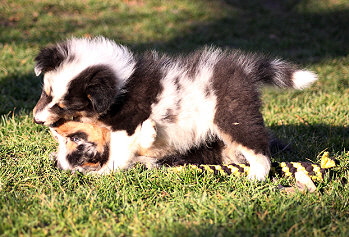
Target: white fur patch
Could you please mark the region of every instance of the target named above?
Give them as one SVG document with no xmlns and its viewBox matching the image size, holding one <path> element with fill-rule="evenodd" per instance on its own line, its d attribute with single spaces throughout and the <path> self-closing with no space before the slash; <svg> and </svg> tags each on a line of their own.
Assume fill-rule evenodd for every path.
<svg viewBox="0 0 349 237">
<path fill-rule="evenodd" d="M 54 105 L 53 103 L 49 103 L 49 104 L 45 106 L 45 108 L 39 111 L 35 112 L 34 117 L 35 121 L 41 121 L 46 122 L 43 124 L 47 125 L 50 125 L 51 121 L 49 120 L 50 116 L 52 116 L 53 115 L 49 112 L 49 108 L 50 108 Z"/>
<path fill-rule="evenodd" d="M 318 79 L 317 75 L 314 73 L 310 71 L 302 70 L 298 70 L 300 71 L 297 71 L 293 74 L 292 79 L 294 84 L 294 88 L 297 89 L 303 89 L 308 87 Z"/>
<path fill-rule="evenodd" d="M 118 80 L 119 90 L 124 86 L 127 80 L 132 75 L 136 63 L 132 53 L 125 47 L 102 37 L 98 37 L 93 39 L 88 39 L 84 38 L 80 39 L 74 38 L 68 41 L 68 47 L 69 57 L 57 68 L 44 74 L 44 85 L 46 89 L 52 88 L 52 96 L 54 101 L 59 101 L 66 93 L 68 88 L 69 82 L 82 72 L 84 70 L 89 67 L 97 65 L 107 65 L 112 69 L 119 81 Z M 39 73 L 38 69 L 35 70 Z"/>
<path fill-rule="evenodd" d="M 58 167 L 64 170 L 71 170 L 72 168 L 67 159 L 67 155 L 68 153 L 66 145 L 66 138 L 57 133 L 53 128 L 50 128 L 50 130 L 53 135 L 58 141 L 59 144 L 58 151 L 56 154 L 56 159 Z"/>
<path fill-rule="evenodd" d="M 138 142 L 141 148 L 146 149 L 150 148 L 153 144 L 156 138 L 157 133 L 156 132 L 156 123 L 148 119 L 142 123 L 141 129 L 139 137 Z"/>
<path fill-rule="evenodd" d="M 148 139 L 154 135 L 155 129 L 154 131 L 150 130 L 153 124 L 149 121 L 150 124 L 146 124 L 146 128 L 142 134 L 141 124 L 137 127 L 133 135 L 129 136 L 125 130 L 111 132 L 110 141 L 110 158 L 108 161 L 97 173 L 101 174 L 105 174 L 118 169 L 126 169 L 130 167 L 134 162 L 135 155 L 136 151 L 140 145 L 140 141 L 146 143 L 148 143 L 139 138 L 143 135 Z M 145 145 L 150 145 L 148 144 L 142 144 Z M 153 144 L 151 142 L 150 146 Z"/>
<path fill-rule="evenodd" d="M 135 141 L 135 137 L 133 136 L 128 136 L 127 132 L 123 130 L 124 131 L 116 131 L 111 133 L 110 148 L 110 158 L 106 164 L 102 167 L 103 168 L 97 172 L 100 173 L 108 173 L 114 170 L 121 169 L 125 169 L 129 167 L 130 166 L 130 162 L 134 155 L 134 151 L 135 147 L 134 143 Z"/>
<path fill-rule="evenodd" d="M 152 113 L 150 118 L 158 124 L 158 134 L 162 135 L 169 145 L 180 152 L 184 152 L 193 147 L 198 146 L 207 141 L 213 130 L 213 125 L 216 103 L 216 98 L 211 87 L 211 83 L 214 67 L 219 59 L 221 50 L 207 49 L 202 55 L 195 75 L 189 75 L 185 69 L 178 63 L 174 63 L 164 69 L 165 76 L 161 82 L 164 89 L 158 97 L 158 103 L 152 105 Z M 170 122 L 163 119 L 170 108 L 176 118 L 175 121 Z M 209 96 L 206 92 L 210 92 Z"/>
<path fill-rule="evenodd" d="M 240 145 L 239 150 L 243 155 L 246 159 L 250 165 L 250 169 L 249 171 L 248 178 L 252 180 L 257 180 L 261 181 L 265 180 L 265 179 L 268 174 L 270 170 L 271 164 L 270 160 L 268 157 L 261 154 L 257 154 L 252 150 L 241 146 Z"/>
</svg>

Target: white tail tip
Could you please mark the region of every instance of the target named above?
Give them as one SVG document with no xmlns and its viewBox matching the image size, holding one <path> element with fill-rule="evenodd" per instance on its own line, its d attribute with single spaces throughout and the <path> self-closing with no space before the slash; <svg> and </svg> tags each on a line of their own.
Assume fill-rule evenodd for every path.
<svg viewBox="0 0 349 237">
<path fill-rule="evenodd" d="M 292 86 L 296 89 L 303 89 L 308 87 L 314 82 L 318 79 L 317 75 L 310 71 L 300 70 L 298 71 L 297 71 L 293 74 L 292 79 L 294 85 Z"/>
</svg>

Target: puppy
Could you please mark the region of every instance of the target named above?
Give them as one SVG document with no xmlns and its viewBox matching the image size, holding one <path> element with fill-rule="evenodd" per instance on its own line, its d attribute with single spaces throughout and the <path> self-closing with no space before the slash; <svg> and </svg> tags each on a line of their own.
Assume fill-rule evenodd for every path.
<svg viewBox="0 0 349 237">
<path fill-rule="evenodd" d="M 138 55 L 133 54 L 129 49 L 110 40 L 99 37 L 91 39 L 72 39 L 42 49 L 36 58 L 35 71 L 37 75 L 44 73 L 44 82 L 42 94 L 33 112 L 35 123 L 53 126 L 61 119 L 78 118 L 82 121 L 95 123 L 110 130 L 110 159 L 98 172 L 106 173 L 118 168 L 127 168 L 129 163 L 136 155 L 137 151 L 133 145 L 139 126 L 148 119 L 155 122 L 157 129 L 157 138 L 151 148 L 146 150 L 143 155 L 149 157 L 161 157 L 165 154 L 183 154 L 192 149 L 206 144 L 217 138 L 224 143 L 223 163 L 233 163 L 242 155 L 250 165 L 249 178 L 263 181 L 270 170 L 268 136 L 260 110 L 259 87 L 264 84 L 287 88 L 303 89 L 318 79 L 311 71 L 300 70 L 295 66 L 281 60 L 235 50 L 223 50 L 211 47 L 202 49 L 185 56 L 170 57 L 153 51 Z"/>
<path fill-rule="evenodd" d="M 50 127 L 50 131 L 59 144 L 57 152 L 53 154 L 53 158 L 56 165 L 59 169 L 78 171 L 85 173 L 90 172 L 98 173 L 99 170 L 111 159 L 110 154 L 110 132 L 107 128 L 101 127 L 91 123 L 85 123 L 74 121 L 61 121 L 54 127 Z M 137 136 L 132 145 L 137 152 L 149 148 L 155 139 L 156 133 L 154 124 L 149 119 L 136 129 Z M 157 166 L 157 159 L 147 158 L 139 156 L 136 156 L 128 162 L 127 168 L 136 163 L 144 163 L 149 169 Z"/>
</svg>

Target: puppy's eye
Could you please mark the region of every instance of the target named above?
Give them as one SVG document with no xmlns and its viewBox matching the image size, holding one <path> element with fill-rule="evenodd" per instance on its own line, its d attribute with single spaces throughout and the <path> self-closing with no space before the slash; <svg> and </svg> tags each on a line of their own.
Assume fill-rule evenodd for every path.
<svg viewBox="0 0 349 237">
<path fill-rule="evenodd" d="M 87 140 L 88 137 L 86 133 L 79 131 L 76 132 L 71 134 L 70 133 L 67 137 L 73 142 L 78 143 L 85 143 L 89 140 Z"/>
<path fill-rule="evenodd" d="M 71 139 L 70 140 L 73 142 L 77 143 L 82 139 L 77 136 L 73 136 L 69 138 Z"/>
<path fill-rule="evenodd" d="M 61 113 L 67 110 L 67 108 L 65 107 L 61 107 L 64 105 L 59 103 L 51 107 L 51 110 L 56 113 Z"/>
</svg>

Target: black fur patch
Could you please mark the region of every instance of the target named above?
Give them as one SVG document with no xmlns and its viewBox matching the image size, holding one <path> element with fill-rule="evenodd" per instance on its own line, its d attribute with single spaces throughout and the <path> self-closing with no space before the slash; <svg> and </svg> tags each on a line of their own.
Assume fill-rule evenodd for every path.
<svg viewBox="0 0 349 237">
<path fill-rule="evenodd" d="M 37 55 L 35 59 L 36 63 L 36 67 L 42 72 L 45 73 L 49 71 L 51 71 L 57 68 L 66 58 L 68 54 L 68 44 L 65 42 L 59 44 L 41 49 L 38 55 Z"/>
<path fill-rule="evenodd" d="M 64 124 L 66 121 L 66 120 L 62 118 L 58 120 L 54 123 L 49 126 L 53 128 L 55 127 L 58 127 Z"/>
<path fill-rule="evenodd" d="M 258 83 L 258 82 L 262 84 L 277 85 L 281 87 L 293 87 L 293 83 L 292 80 L 285 80 L 281 78 L 292 78 L 293 73 L 296 71 L 296 67 L 290 63 L 284 62 L 280 65 L 276 65 L 275 62 L 273 64 L 273 60 L 265 57 L 260 57 L 256 62 L 256 64 L 252 73 L 253 80 Z M 281 73 L 283 74 L 281 75 L 277 75 Z"/>
<path fill-rule="evenodd" d="M 178 154 L 164 157 L 157 162 L 161 165 L 174 166 L 186 164 L 211 164 L 213 165 L 218 164 L 222 164 L 222 157 L 221 152 L 224 147 L 224 143 L 216 138 L 215 141 L 205 144 L 203 144 L 199 147 L 195 147 L 190 150 L 184 154 Z"/>
<path fill-rule="evenodd" d="M 120 97 L 118 97 L 114 104 L 111 107 L 107 114 L 101 116 L 100 120 L 107 125 L 111 126 L 113 130 L 126 130 L 129 136 L 133 134 L 137 126 L 147 119 L 151 113 L 151 105 L 156 102 L 158 93 L 159 95 L 163 89 L 160 83 L 162 77 L 162 73 L 160 70 L 162 62 L 155 56 L 151 52 L 138 59 L 135 70 L 132 76 L 128 80 L 128 82 L 123 89 L 128 92 Z"/>
<path fill-rule="evenodd" d="M 58 116 L 59 117 L 63 117 L 66 113 L 65 111 L 67 110 L 62 108 L 57 104 L 53 105 L 50 109 L 50 113 L 51 112 Z"/>
<path fill-rule="evenodd" d="M 268 145 L 268 134 L 264 124 L 263 118 L 260 111 L 261 103 L 259 98 L 259 94 L 252 81 L 251 75 L 250 75 L 240 66 L 231 63 L 234 60 L 227 57 L 218 62 L 214 70 L 213 77 L 213 88 L 217 97 L 216 111 L 214 121 L 223 132 L 231 136 L 232 140 L 237 142 L 255 151 L 256 153 L 269 154 Z"/>
<path fill-rule="evenodd" d="M 67 106 L 67 110 L 72 111 L 83 111 L 89 114 L 102 113 L 107 111 L 115 99 L 118 93 L 117 88 L 117 79 L 113 71 L 108 66 L 104 65 L 95 65 L 87 68 L 83 71 L 70 82 L 67 93 L 64 97 L 64 102 Z"/>
<path fill-rule="evenodd" d="M 215 165 L 222 164 L 222 152 L 225 146 L 223 142 L 217 138 L 212 141 L 206 144 L 202 144 L 201 146 L 193 148 L 184 154 L 178 154 L 162 157 L 156 164 L 170 166 L 175 166 L 187 164 L 210 164 Z M 284 144 L 279 142 L 279 140 L 276 140 L 272 143 L 270 143 L 270 150 L 276 150 L 275 146 L 281 150 L 285 150 Z M 231 173 L 229 169 L 222 167 L 229 175 Z M 235 166 L 238 168 L 244 170 L 239 166 Z M 312 169 L 311 165 L 310 168 L 308 169 Z M 276 151 L 279 152 L 279 150 Z M 246 162 L 241 162 L 244 163 Z"/>
<path fill-rule="evenodd" d="M 87 151 L 87 149 L 91 149 L 90 145 L 96 145 L 93 143 L 81 143 L 77 148 L 77 149 L 70 154 L 67 155 L 67 159 L 68 161 L 73 167 L 82 166 L 86 163 L 95 163 L 93 164 L 99 163 L 101 167 L 102 166 L 108 161 L 109 157 L 109 145 L 104 146 L 104 152 L 102 153 L 96 152 L 98 153 L 91 153 Z"/>
<path fill-rule="evenodd" d="M 201 61 L 204 51 L 200 50 L 199 50 L 190 54 L 184 58 L 184 63 L 183 68 L 184 66 L 187 70 L 188 77 L 194 79 L 198 71 L 199 67 L 200 59 Z"/>
</svg>

